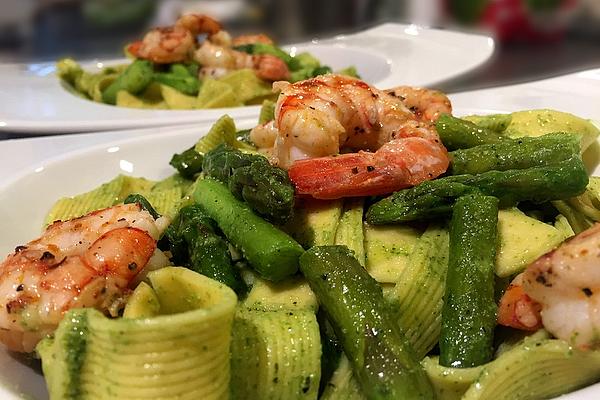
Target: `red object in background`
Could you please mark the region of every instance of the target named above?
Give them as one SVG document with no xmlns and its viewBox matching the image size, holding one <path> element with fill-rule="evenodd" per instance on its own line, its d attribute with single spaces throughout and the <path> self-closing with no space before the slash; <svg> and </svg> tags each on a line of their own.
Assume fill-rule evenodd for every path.
<svg viewBox="0 0 600 400">
<path fill-rule="evenodd" d="M 565 32 L 578 6 L 578 0 L 471 0 L 470 7 L 478 7 L 480 11 L 473 22 L 493 32 L 498 40 L 502 42 L 517 41 L 524 41 L 535 42 L 559 40 Z M 448 8 L 451 13 L 459 8 L 453 6 L 452 2 L 459 2 L 465 0 L 447 0 Z M 460 15 L 453 16 L 460 20 Z"/>
</svg>

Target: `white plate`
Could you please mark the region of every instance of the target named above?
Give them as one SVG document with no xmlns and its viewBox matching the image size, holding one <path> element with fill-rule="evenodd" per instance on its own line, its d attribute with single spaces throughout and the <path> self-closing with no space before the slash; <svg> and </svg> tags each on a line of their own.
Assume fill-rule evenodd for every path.
<svg viewBox="0 0 600 400">
<path fill-rule="evenodd" d="M 452 94 L 450 97 L 454 108 L 466 114 L 480 112 L 488 113 L 511 112 L 526 109 L 549 108 L 572 113 L 584 118 L 600 120 L 600 68 L 542 80 L 507 86 Z"/>
<path fill-rule="evenodd" d="M 365 80 L 383 88 L 402 84 L 415 85 L 427 85 L 447 79 L 470 70 L 488 59 L 494 51 L 493 39 L 484 36 L 423 28 L 414 25 L 386 24 L 363 32 L 287 47 L 295 52 L 310 51 L 325 64 L 337 69 L 354 65 Z M 0 66 L 0 130 L 33 134 L 79 132 L 131 128 L 210 121 L 226 112 L 236 118 L 257 115 L 257 106 L 212 110 L 143 110 L 122 108 L 88 101 L 75 96 L 64 89 L 55 75 L 54 63 L 37 64 L 17 64 Z M 104 64 L 96 62 L 86 65 L 93 69 Z M 443 68 L 438 67 L 443 61 Z"/>
<path fill-rule="evenodd" d="M 0 230 L 0 256 L 9 253 L 16 245 L 25 243 L 38 235 L 43 217 L 54 201 L 60 197 L 80 193 L 91 189 L 121 173 L 147 177 L 151 179 L 160 179 L 174 173 L 167 163 L 172 154 L 188 147 L 197 140 L 200 132 L 205 132 L 210 125 L 173 128 L 169 135 L 158 134 L 150 135 L 145 132 L 138 132 L 139 136 L 119 141 L 104 143 L 59 156 L 23 169 L 21 173 L 0 185 L 0 219 L 3 229 Z M 42 400 L 48 398 L 44 381 L 40 373 L 4 350 L 0 344 L 0 399 L 17 400 L 25 397 Z M 597 399 L 600 395 L 600 383 L 562 397 L 561 400 L 588 400 Z M 252 126 L 252 121 L 238 124 L 240 128 Z M 482 110 L 470 109 L 480 114 Z M 596 169 L 595 174 L 600 174 L 600 169 Z M 4 148 L 0 141 L 0 149 Z"/>
</svg>

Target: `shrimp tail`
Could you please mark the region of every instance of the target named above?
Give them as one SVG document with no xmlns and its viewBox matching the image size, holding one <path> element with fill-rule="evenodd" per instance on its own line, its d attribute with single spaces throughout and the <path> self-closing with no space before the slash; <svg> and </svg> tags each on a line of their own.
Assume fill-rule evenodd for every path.
<svg viewBox="0 0 600 400">
<path fill-rule="evenodd" d="M 140 40 L 130 43 L 126 48 L 126 52 L 130 54 L 132 56 L 136 58 L 140 58 L 140 49 L 142 46 L 143 42 Z"/>
<path fill-rule="evenodd" d="M 542 327 L 541 309 L 541 305 L 529 297 L 521 284 L 517 282 L 511 283 L 502 297 L 499 305 L 497 322 L 501 325 L 527 331 L 536 331 Z"/>
<path fill-rule="evenodd" d="M 295 185 L 298 194 L 311 196 L 320 199 L 334 199 L 342 197 L 368 196 L 385 194 L 401 189 L 413 186 L 425 180 L 433 179 L 446 171 L 449 163 L 447 153 L 444 147 L 436 143 L 423 138 L 413 137 L 390 141 L 374 153 L 363 151 L 336 156 L 316 158 L 296 161 L 288 171 L 289 177 Z"/>
<path fill-rule="evenodd" d="M 260 78 L 271 81 L 282 80 L 288 80 L 290 77 L 290 72 L 286 63 L 281 59 L 273 55 L 253 55 L 252 58 L 253 68 L 256 74 Z"/>
</svg>

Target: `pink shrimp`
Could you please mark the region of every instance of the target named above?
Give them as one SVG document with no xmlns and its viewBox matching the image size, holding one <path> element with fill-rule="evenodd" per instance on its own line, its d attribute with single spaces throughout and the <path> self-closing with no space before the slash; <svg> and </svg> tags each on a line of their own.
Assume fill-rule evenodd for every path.
<svg viewBox="0 0 600 400">
<path fill-rule="evenodd" d="M 256 34 L 242 35 L 235 37 L 232 41 L 232 46 L 239 46 L 249 44 L 260 43 L 272 45 L 274 44 L 273 40 L 265 34 L 259 33 L 261 34 Z"/>
<path fill-rule="evenodd" d="M 202 43 L 202 44 L 194 54 L 194 59 L 203 66 L 201 73 L 206 76 L 218 77 L 227 73 L 233 70 L 244 69 L 253 69 L 256 74 L 259 78 L 271 81 L 289 79 L 290 73 L 287 64 L 281 59 L 272 55 L 253 55 L 232 49 L 232 48 L 216 44 L 209 40 Z"/>
<path fill-rule="evenodd" d="M 530 298 L 527 294 L 522 286 L 523 274 L 519 274 L 511 283 L 506 290 L 500 301 L 497 320 L 500 325 L 511 327 L 522 330 L 531 331 L 535 331 L 542 327 L 542 322 L 540 313 L 541 309 L 541 305 Z"/>
<path fill-rule="evenodd" d="M 430 121 L 421 119 L 407 108 L 400 99 L 370 86 L 358 79 L 330 74 L 295 83 L 277 82 L 273 88 L 282 90 L 276 108 L 275 120 L 264 126 L 259 126 L 252 130 L 251 137 L 254 142 L 273 146 L 263 148 L 279 166 L 286 168 L 299 194 L 305 194 L 322 199 L 383 194 L 418 184 L 423 181 L 437 177 L 447 169 L 449 162 L 447 153 Z M 358 153 L 338 155 L 341 149 L 347 149 Z M 449 101 L 446 112 L 451 112 Z"/>
<path fill-rule="evenodd" d="M 146 34 L 141 42 L 135 42 L 128 47 L 128 51 L 137 58 L 148 60 L 158 64 L 166 64 L 188 60 L 190 53 L 194 50 L 195 40 L 194 35 L 187 29 L 175 26 L 170 27 L 162 27 L 154 28 Z"/>
<path fill-rule="evenodd" d="M 600 349 L 600 223 L 596 225 L 566 241 L 556 249 L 544 255 L 528 266 L 524 273 L 515 278 L 512 289 L 507 290 L 501 301 L 499 323 L 523 329 L 522 325 L 533 328 L 542 326 L 556 337 L 564 340 L 581 349 Z M 525 304 L 518 312 L 518 307 L 503 309 L 502 304 L 520 303 Z M 517 320 L 516 324 L 506 323 Z M 536 316 L 535 310 L 541 310 Z M 514 290 L 521 290 L 517 294 Z"/>
<path fill-rule="evenodd" d="M 54 330 L 68 309 L 80 307 L 93 307 L 106 312 L 113 310 L 115 305 L 121 303 L 131 283 L 146 266 L 156 249 L 156 240 L 159 234 L 158 226 L 150 214 L 135 204 L 127 204 L 100 210 L 69 221 L 58 221 L 49 226 L 40 238 L 18 247 L 0 266 L 0 339 L 10 350 L 31 352 L 39 340 Z"/>
<path fill-rule="evenodd" d="M 193 34 L 193 35 L 197 35 L 205 33 L 210 37 L 222 31 L 222 26 L 219 22 L 212 18 L 206 15 L 200 14 L 184 14 L 175 22 L 175 27 L 179 27 L 187 30 Z"/>
<path fill-rule="evenodd" d="M 202 33 L 206 33 L 210 37 L 220 32 L 222 28 L 219 22 L 205 15 L 195 14 L 185 14 L 177 20 L 174 26 L 154 28 L 147 33 L 141 41 L 135 42 L 128 46 L 128 51 L 137 58 L 146 59 L 159 64 L 165 64 L 189 60 L 196 46 L 196 36 Z"/>
<path fill-rule="evenodd" d="M 442 114 L 451 112 L 451 104 L 447 96 L 443 93 L 439 91 L 424 88 L 405 86 L 398 86 L 385 92 L 401 99 L 404 105 L 410 109 L 417 117 L 417 118 L 432 122 L 435 122 Z"/>
</svg>

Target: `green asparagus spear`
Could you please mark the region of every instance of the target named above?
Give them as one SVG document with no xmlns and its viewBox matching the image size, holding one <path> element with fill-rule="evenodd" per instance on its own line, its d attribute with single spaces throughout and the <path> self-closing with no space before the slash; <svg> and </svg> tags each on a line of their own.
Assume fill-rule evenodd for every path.
<svg viewBox="0 0 600 400">
<path fill-rule="evenodd" d="M 182 76 L 177 74 L 171 73 L 154 73 L 154 79 L 160 83 L 174 88 L 180 92 L 188 95 L 193 96 L 197 95 L 200 87 L 200 82 L 197 77 L 191 76 Z"/>
<path fill-rule="evenodd" d="M 202 171 L 203 156 L 199 153 L 193 147 L 181 153 L 173 155 L 169 163 L 172 166 L 178 171 L 180 175 L 188 179 L 192 179 L 194 175 Z"/>
<path fill-rule="evenodd" d="M 246 291 L 246 286 L 242 279 L 239 271 L 233 264 L 227 243 L 219 236 L 215 233 L 216 227 L 216 223 L 206 215 L 202 208 L 196 205 L 192 205 L 183 208 L 180 212 L 181 219 L 180 231 L 188 245 L 190 260 L 190 268 L 195 271 L 225 284 L 233 289 L 238 295 Z"/>
<path fill-rule="evenodd" d="M 498 143 L 480 145 L 466 149 L 457 150 L 450 153 L 451 159 L 450 173 L 454 175 L 471 174 L 477 174 L 492 170 L 503 171 L 513 169 L 521 169 L 552 164 L 577 156 L 580 152 L 580 144 L 581 136 L 563 133 L 552 133 L 543 136 L 535 137 L 525 137 L 518 139 L 508 139 Z"/>
<path fill-rule="evenodd" d="M 146 198 L 140 194 L 135 193 L 127 196 L 124 201 L 124 204 L 138 203 L 142 209 L 148 211 L 153 218 L 158 219 L 160 215 L 154 208 Z"/>
<path fill-rule="evenodd" d="M 170 65 L 169 69 L 169 73 L 182 77 L 197 76 L 197 72 L 198 64 L 196 63 L 192 63 L 187 65 L 180 63 L 175 63 Z"/>
<path fill-rule="evenodd" d="M 475 193 L 458 198 L 454 206 L 450 227 L 450 240 L 449 263 L 446 281 L 446 292 L 442 315 L 442 327 L 440 337 L 440 364 L 448 367 L 463 368 L 475 367 L 491 360 L 493 353 L 493 331 L 496 324 L 496 305 L 494 299 L 494 267 L 497 230 L 498 198 Z"/>
<path fill-rule="evenodd" d="M 446 214 L 450 212 L 456 198 L 474 191 L 478 190 L 485 194 L 499 198 L 501 207 L 513 205 L 520 201 L 529 200 L 537 202 L 568 198 L 581 194 L 585 189 L 589 178 L 581 158 L 577 156 L 553 165 L 536 167 L 521 170 L 491 171 L 476 175 L 459 175 L 446 177 L 422 183 L 415 187 L 397 192 L 371 206 L 367 213 L 367 221 L 372 224 L 386 224 L 395 222 L 429 218 Z"/>
<path fill-rule="evenodd" d="M 288 66 L 292 70 L 297 69 L 296 60 L 287 53 L 278 47 L 274 45 L 263 43 L 256 43 L 246 44 L 234 47 L 234 49 L 240 51 L 245 52 L 250 54 L 263 55 L 272 55 L 277 57 L 283 60 Z"/>
<path fill-rule="evenodd" d="M 317 296 L 345 352 L 353 366 L 355 375 L 368 399 L 434 399 L 431 385 L 406 340 L 399 332 L 387 310 L 380 287 L 345 246 L 318 246 L 310 249 L 300 257 L 300 268 Z"/>
<path fill-rule="evenodd" d="M 443 143 L 449 150 L 453 150 L 472 147 L 484 144 L 497 143 L 507 139 L 497 132 L 478 126 L 471 122 L 454 117 L 448 114 L 442 114 L 436 122 L 436 129 Z"/>
<path fill-rule="evenodd" d="M 231 243 L 241 251 L 250 264 L 263 278 L 274 281 L 280 280 L 295 273 L 298 267 L 298 259 L 303 251 L 302 247 L 288 235 L 252 212 L 249 206 L 235 198 L 225 185 L 213 179 L 207 178 L 197 182 L 194 197 L 195 201 L 200 204 L 210 217 L 216 221 L 219 227 Z"/>
<path fill-rule="evenodd" d="M 227 184 L 230 190 L 238 199 L 246 201 L 255 212 L 276 223 L 283 224 L 291 217 L 294 205 L 294 188 L 285 170 L 270 165 L 265 157 L 245 154 L 226 145 L 221 145 L 206 154 L 204 158 L 203 170 L 206 175 L 217 179 Z"/>
<path fill-rule="evenodd" d="M 117 93 L 121 90 L 124 90 L 132 94 L 137 94 L 147 87 L 151 83 L 154 74 L 151 62 L 146 60 L 136 60 L 126 68 L 117 79 L 104 90 L 102 94 L 102 99 L 104 103 L 115 105 Z"/>
<path fill-rule="evenodd" d="M 238 168 L 251 165 L 253 162 L 265 157 L 243 153 L 226 144 L 219 144 L 218 146 L 206 153 L 203 162 L 203 169 L 206 175 L 227 184 L 234 171 Z"/>
<path fill-rule="evenodd" d="M 165 233 L 165 237 L 172 255 L 172 261 L 177 264 L 185 266 L 199 273 L 221 282 L 232 288 L 236 293 L 240 294 L 246 292 L 246 287 L 238 269 L 233 265 L 227 242 L 216 233 L 217 225 L 215 221 L 211 219 L 199 205 L 190 205 L 181 209 L 178 215 L 167 229 Z"/>
</svg>

